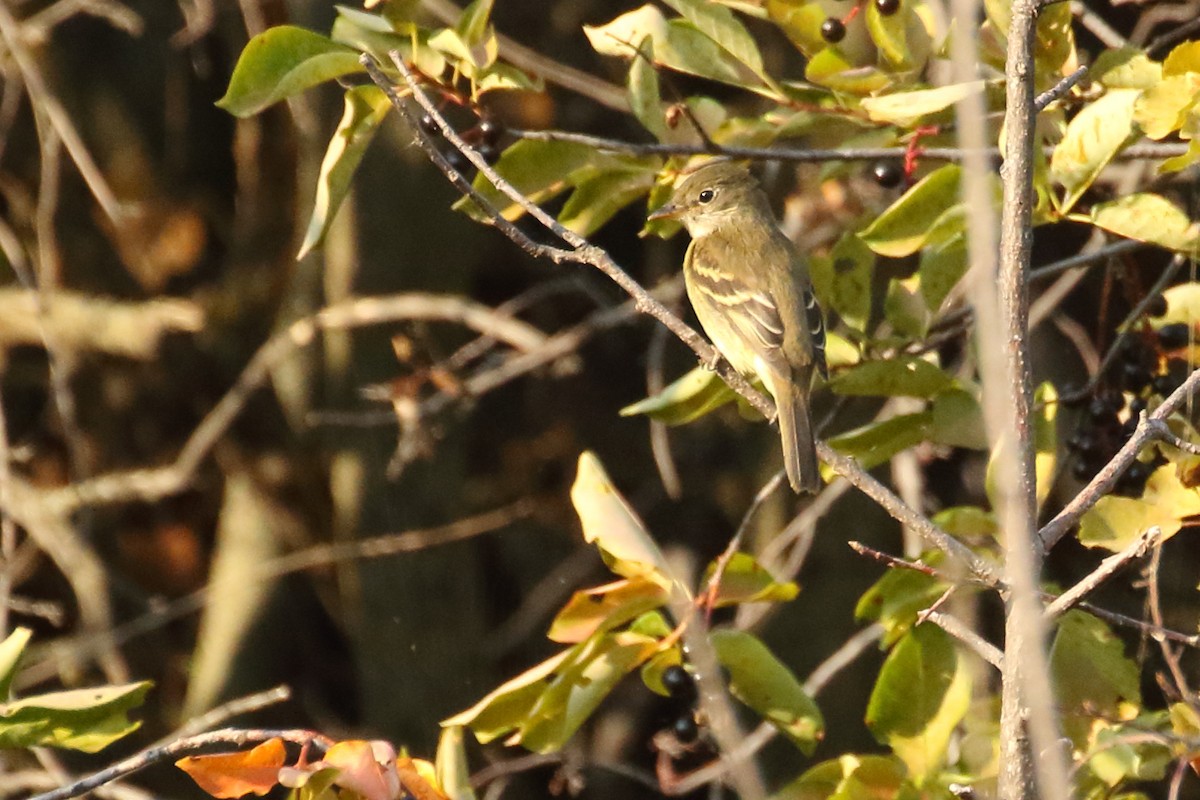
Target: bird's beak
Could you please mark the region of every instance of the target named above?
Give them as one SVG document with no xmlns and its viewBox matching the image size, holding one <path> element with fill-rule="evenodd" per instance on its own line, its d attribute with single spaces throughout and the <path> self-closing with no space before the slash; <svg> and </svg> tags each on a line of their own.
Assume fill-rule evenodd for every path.
<svg viewBox="0 0 1200 800">
<path fill-rule="evenodd" d="M 681 213 L 682 209 L 676 204 L 672 202 L 668 202 L 657 209 L 647 217 L 648 221 L 653 221 L 676 218 Z"/>
</svg>

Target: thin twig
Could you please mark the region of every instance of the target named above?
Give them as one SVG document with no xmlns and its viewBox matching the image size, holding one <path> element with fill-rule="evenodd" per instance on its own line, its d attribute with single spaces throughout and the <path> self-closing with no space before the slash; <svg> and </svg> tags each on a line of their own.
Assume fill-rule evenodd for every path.
<svg viewBox="0 0 1200 800">
<path fill-rule="evenodd" d="M 1089 66 L 1084 65 L 1078 68 L 1069 75 L 1065 77 L 1048 90 L 1037 96 L 1034 102 L 1034 107 L 1037 112 L 1044 110 L 1049 105 L 1063 96 L 1088 74 Z"/>
<path fill-rule="evenodd" d="M 729 563 L 740 548 L 742 542 L 757 511 L 780 487 L 785 476 L 781 469 L 773 475 L 757 492 L 744 515 L 733 537 L 716 561 L 714 569 L 702 598 L 706 615 L 710 620 L 720 589 L 720 584 Z"/>
<path fill-rule="evenodd" d="M 1076 583 L 1047 606 L 1044 612 L 1047 618 L 1054 619 L 1073 607 L 1128 563 L 1144 556 L 1151 548 L 1156 547 L 1162 535 L 1161 529 L 1156 526 L 1152 526 L 1136 538 L 1121 551 L 1106 558 L 1090 573 Z"/>
<path fill-rule="evenodd" d="M 194 718 L 189 720 L 169 736 L 157 742 L 155 746 L 164 746 L 175 740 L 196 735 L 229 721 L 230 719 L 290 700 L 293 694 L 289 686 L 282 684 L 270 689 L 254 693 L 225 702 Z"/>
<path fill-rule="evenodd" d="M 1029 276 L 1030 281 L 1038 280 L 1052 276 L 1064 271 L 1078 267 L 1087 266 L 1107 259 L 1111 257 L 1133 251 L 1150 245 L 1148 243 L 1130 239 L 1122 239 L 1106 246 L 1056 261 L 1046 265 L 1032 269 Z"/>
<path fill-rule="evenodd" d="M 258 743 L 277 738 L 290 743 L 301 745 L 315 745 L 322 748 L 330 747 L 334 743 L 319 733 L 303 730 L 225 729 L 174 741 L 166 745 L 150 747 L 105 769 L 60 788 L 33 796 L 27 800 L 65 800 L 82 795 L 94 789 L 163 761 L 176 759 L 182 756 L 206 752 L 221 746 L 244 747 L 249 744 Z"/>
<path fill-rule="evenodd" d="M 964 624 L 957 618 L 949 614 L 938 611 L 932 611 L 924 615 L 926 620 L 936 625 L 950 635 L 964 644 L 979 657 L 999 670 L 1003 670 L 1004 660 L 1004 654 L 1001 650 Z"/>
</svg>

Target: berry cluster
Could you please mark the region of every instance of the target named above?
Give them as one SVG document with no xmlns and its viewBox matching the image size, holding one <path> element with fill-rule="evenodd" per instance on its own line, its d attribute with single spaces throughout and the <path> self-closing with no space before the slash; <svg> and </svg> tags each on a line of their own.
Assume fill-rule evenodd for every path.
<svg viewBox="0 0 1200 800">
<path fill-rule="evenodd" d="M 474 147 L 488 164 L 494 164 L 500 157 L 499 141 L 504 132 L 503 124 L 494 118 L 485 115 L 472 127 L 460 133 L 461 138 Z M 445 154 L 446 159 L 453 168 L 463 174 L 469 174 L 473 169 L 467 158 L 456 148 L 450 147 Z M 441 138 L 442 132 L 437 123 L 430 115 L 424 115 L 419 122 L 421 129 L 434 140 Z"/>
<path fill-rule="evenodd" d="M 696 743 L 700 736 L 700 727 L 696 717 L 697 689 L 693 675 L 681 665 L 672 665 L 664 670 L 662 677 L 663 686 L 667 689 L 675 711 L 679 713 L 669 728 L 679 744 L 686 746 Z"/>
<path fill-rule="evenodd" d="M 1120 343 L 1118 355 L 1106 376 L 1111 387 L 1090 398 L 1076 430 L 1066 443 L 1072 458 L 1071 471 L 1077 480 L 1089 480 L 1111 459 L 1135 430 L 1140 414 L 1149 404 L 1159 402 L 1180 386 L 1187 373 L 1187 361 L 1171 355 L 1188 345 L 1192 329 L 1185 323 L 1166 325 L 1157 330 L 1130 331 Z M 1135 461 L 1123 474 L 1116 487 L 1116 493 L 1140 497 L 1149 476 L 1166 461 L 1159 453 L 1152 461 Z M 1151 313 L 1164 311 L 1152 308 Z"/>
<path fill-rule="evenodd" d="M 849 22 L 858 12 L 857 6 L 845 19 L 830 17 L 824 20 L 820 28 L 820 34 L 824 40 L 830 44 L 837 44 L 843 40 L 847 32 L 846 26 Z M 876 11 L 883 16 L 893 16 L 900 8 L 902 0 L 873 0 Z"/>
</svg>

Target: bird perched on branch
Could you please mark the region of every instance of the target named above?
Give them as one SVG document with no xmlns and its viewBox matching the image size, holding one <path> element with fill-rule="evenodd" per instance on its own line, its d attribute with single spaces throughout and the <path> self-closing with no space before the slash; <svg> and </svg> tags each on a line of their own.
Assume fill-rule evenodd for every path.
<svg viewBox="0 0 1200 800">
<path fill-rule="evenodd" d="M 767 198 L 754 177 L 740 164 L 724 160 L 706 163 L 682 176 L 669 202 L 650 215 L 651 219 L 677 218 L 693 237 L 683 264 L 688 297 L 703 328 L 719 352 L 743 375 L 759 378 L 775 400 L 787 476 L 794 492 L 814 492 L 820 484 L 809 406 L 811 382 L 814 369 L 826 374 L 824 321 L 812 289 L 805 260 L 778 227 Z"/>
</svg>

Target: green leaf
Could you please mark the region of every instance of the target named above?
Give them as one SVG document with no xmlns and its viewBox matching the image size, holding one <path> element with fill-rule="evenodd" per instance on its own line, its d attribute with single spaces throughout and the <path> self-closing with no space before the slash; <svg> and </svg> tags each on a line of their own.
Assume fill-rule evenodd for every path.
<svg viewBox="0 0 1200 800">
<path fill-rule="evenodd" d="M 892 756 L 847 754 L 835 759 L 822 762 L 810 768 L 772 797 L 776 800 L 918 800 L 921 796 L 906 780 L 907 769 L 901 761 Z"/>
<path fill-rule="evenodd" d="M 810 58 L 828 46 L 822 37 L 820 31 L 822 23 L 830 14 L 817 2 L 809 2 L 805 0 L 767 0 L 766 8 L 769 19 L 777 25 L 794 45 L 806 56 Z"/>
<path fill-rule="evenodd" d="M 877 422 L 870 423 L 859 428 L 830 438 L 827 442 L 838 451 L 856 459 L 864 469 L 869 469 L 887 461 L 897 453 L 928 439 L 933 419 L 932 413 L 927 411 L 920 413 L 901 415 Z"/>
<path fill-rule="evenodd" d="M 467 47 L 472 48 L 483 42 L 488 30 L 494 0 L 475 0 L 462 11 L 454 29 L 458 36 Z"/>
<path fill-rule="evenodd" d="M 576 648 L 571 648 L 556 655 L 499 686 L 470 708 L 443 721 L 441 726 L 469 726 L 480 743 L 486 744 L 516 728 L 528 715 L 557 671 L 572 654 Z"/>
<path fill-rule="evenodd" d="M 867 29 L 887 67 L 894 70 L 904 70 L 913 68 L 913 55 L 909 47 L 909 21 L 912 16 L 912 0 L 901 0 L 899 7 L 894 13 L 886 15 L 880 13 L 873 2 L 865 5 L 865 20 Z"/>
<path fill-rule="evenodd" d="M 392 107 L 384 91 L 373 85 L 355 87 L 346 91 L 344 112 L 338 127 L 330 141 L 319 173 L 313 211 L 297 259 L 301 259 L 322 242 L 350 188 L 352 178 L 377 128 Z"/>
<path fill-rule="evenodd" d="M 886 319 L 900 336 L 910 339 L 921 339 L 927 335 L 929 325 L 932 321 L 932 316 L 919 290 L 919 278 L 914 276 L 904 279 L 897 279 L 889 281 L 884 301 L 884 311 Z"/>
<path fill-rule="evenodd" d="M 998 525 L 994 514 L 976 506 L 955 506 L 943 510 L 933 516 L 933 522 L 948 533 L 957 538 L 969 541 L 995 537 L 998 531 Z"/>
<path fill-rule="evenodd" d="M 636 515 L 612 484 L 598 458 L 590 450 L 580 454 L 576 478 L 570 490 L 571 500 L 581 520 L 585 540 L 598 546 L 607 565 L 616 573 L 628 578 L 643 577 L 669 588 L 674 582 L 670 579 L 671 570 L 665 558 Z"/>
<path fill-rule="evenodd" d="M 658 73 L 653 64 L 654 54 L 652 37 L 648 35 L 643 37 L 638 46 L 639 56 L 632 58 L 627 81 L 627 90 L 631 111 L 639 121 L 660 142 L 665 138 L 667 131 L 664 114 Z"/>
<path fill-rule="evenodd" d="M 876 260 L 874 253 L 854 233 L 846 233 L 836 243 L 827 257 L 812 258 L 811 273 L 815 292 L 826 308 L 835 311 L 845 324 L 857 331 L 865 333 L 871 307 L 871 282 Z"/>
<path fill-rule="evenodd" d="M 1053 4 L 1041 9 L 1037 20 L 1034 58 L 1039 90 L 1050 88 L 1078 65 L 1078 57 L 1075 50 L 1074 27 L 1074 16 L 1069 4 Z"/>
<path fill-rule="evenodd" d="M 319 84 L 345 75 L 364 71 L 357 52 L 316 33 L 294 26 L 277 26 L 252 38 L 243 50 L 234 69 L 227 92 L 216 104 L 235 116 L 248 117 L 283 99 Z"/>
<path fill-rule="evenodd" d="M 976 397 L 968 391 L 961 389 L 955 389 L 942 392 L 934 399 L 931 409 L 932 425 L 929 435 L 933 441 L 947 446 L 978 450 L 987 450 L 987 442 L 982 410 Z"/>
<path fill-rule="evenodd" d="M 753 73 L 769 83 L 757 45 L 747 30 L 728 8 L 703 0 L 663 0 L 666 4 L 686 18 L 695 28 L 718 44 L 723 50 L 749 69 Z"/>
<path fill-rule="evenodd" d="M 912 628 L 921 612 L 928 608 L 944 594 L 948 586 L 945 582 L 917 570 L 896 568 L 888 570 L 877 582 L 862 595 L 855 609 L 855 619 L 879 622 L 886 632 L 882 641 L 885 646 L 891 646 Z M 922 561 L 935 567 L 944 560 L 939 553 L 931 552 L 922 555 Z"/>
<path fill-rule="evenodd" d="M 475 71 L 473 79 L 475 86 L 475 93 L 477 97 L 492 91 L 510 90 L 540 92 L 544 91 L 544 81 L 539 77 L 532 77 L 514 66 L 500 62 L 495 62 L 488 66 Z"/>
<path fill-rule="evenodd" d="M 32 635 L 32 631 L 24 627 L 17 627 L 0 645 L 0 704 L 8 699 L 14 677 L 22 655 Z"/>
<path fill-rule="evenodd" d="M 570 177 L 576 171 L 593 166 L 606 157 L 587 145 L 565 142 L 544 142 L 525 139 L 518 141 L 506 149 L 494 167 L 503 178 L 513 184 L 517 190 L 537 203 L 541 203 L 561 193 L 571 187 Z M 475 178 L 474 187 L 499 210 L 506 219 L 517 220 L 525 213 L 521 207 L 497 189 L 481 174 Z M 470 199 L 464 198 L 454 204 L 454 209 L 464 211 L 476 219 L 483 219 L 483 214 Z"/>
<path fill-rule="evenodd" d="M 437 784 L 449 800 L 476 800 L 477 796 L 470 783 L 470 771 L 465 750 L 463 731 L 460 726 L 449 726 L 443 730 L 438 743 L 435 759 Z"/>
<path fill-rule="evenodd" d="M 837 47 L 827 47 L 814 55 L 807 64 L 805 74 L 806 80 L 833 90 L 859 96 L 871 95 L 883 90 L 893 83 L 893 77 L 886 72 L 872 65 L 856 65 L 847 60 L 844 54 Z"/>
<path fill-rule="evenodd" d="M 1097 100 L 1085 106 L 1070 122 L 1062 139 L 1054 149 L 1050 162 L 1050 176 L 1066 189 L 1061 205 L 1062 213 L 1068 212 L 1112 159 L 1135 134 L 1133 122 L 1134 107 L 1140 92 L 1133 89 L 1111 90 Z"/>
<path fill-rule="evenodd" d="M 1086 748 L 1094 722 L 1098 718 L 1114 721 L 1133 719 L 1141 702 L 1138 665 L 1125 655 L 1123 643 L 1102 620 L 1079 610 L 1070 610 L 1060 618 L 1050 653 L 1050 668 L 1055 687 L 1055 698 L 1062 717 L 1063 732 L 1080 748 Z"/>
<path fill-rule="evenodd" d="M 957 165 L 946 165 L 929 174 L 906 192 L 858 235 L 877 254 L 893 257 L 903 257 L 913 254 L 929 243 L 944 216 L 961 204 L 959 193 L 961 170 Z"/>
<path fill-rule="evenodd" d="M 640 676 L 643 682 L 650 690 L 663 697 L 669 697 L 670 693 L 664 684 L 662 678 L 663 673 L 671 666 L 682 666 L 683 660 L 680 646 L 674 646 L 658 652 L 643 664 Z"/>
<path fill-rule="evenodd" d="M 824 723 L 819 708 L 792 673 L 759 639 L 744 631 L 722 629 L 711 632 L 710 639 L 719 661 L 730 673 L 730 691 L 733 696 L 759 714 L 786 736 L 805 754 L 811 754 L 824 734 Z"/>
<path fill-rule="evenodd" d="M 586 640 L 596 633 L 610 630 L 629 622 L 644 613 L 665 604 L 669 598 L 665 588 L 654 582 L 641 577 L 620 581 L 591 589 L 575 592 L 571 599 L 556 615 L 547 634 L 548 639 L 562 643 L 576 643 Z"/>
<path fill-rule="evenodd" d="M 1200 513 L 1200 492 L 1181 483 L 1175 467 L 1169 464 L 1158 469 L 1148 478 L 1142 498 L 1111 496 L 1102 497 L 1080 520 L 1079 541 L 1088 547 L 1101 547 L 1117 553 L 1150 527 L 1155 526 L 1161 528 L 1164 538 L 1172 536 L 1181 529 L 1184 519 Z"/>
<path fill-rule="evenodd" d="M 940 309 L 942 304 L 966 273 L 969 265 L 965 236 L 956 236 L 940 245 L 927 247 L 921 250 L 917 276 L 921 294 L 930 313 L 935 315 Z"/>
<path fill-rule="evenodd" d="M 983 92 L 986 84 L 981 80 L 947 85 L 932 89 L 897 92 L 881 96 L 864 98 L 860 103 L 872 121 L 894 124 L 903 127 L 911 127 L 924 117 L 951 109 L 959 100 Z"/>
<path fill-rule="evenodd" d="M 1150 59 L 1143 50 L 1130 46 L 1105 50 L 1093 62 L 1090 72 L 1090 78 L 1110 89 L 1124 88 L 1137 89 L 1148 89 L 1158 84 L 1162 79 L 1162 65 Z"/>
<path fill-rule="evenodd" d="M 799 592 L 797 584 L 791 581 L 779 582 L 749 554 L 738 552 L 730 559 L 723 573 L 714 604 L 718 608 L 742 603 L 763 602 L 787 602 L 795 598 Z M 714 561 L 706 568 L 701 584 L 706 586 L 711 579 L 716 566 Z"/>
<path fill-rule="evenodd" d="M 644 414 L 670 425 L 684 424 L 693 421 L 734 400 L 737 396 L 714 371 L 705 367 L 696 367 L 673 382 L 656 395 L 622 408 L 619 413 L 624 417 Z"/>
<path fill-rule="evenodd" d="M 1052 383 L 1044 382 L 1035 389 L 1034 399 L 1036 411 L 1034 421 L 1034 431 L 1033 442 L 1035 449 L 1036 498 L 1038 509 L 1042 507 L 1054 486 L 1057 464 L 1057 413 L 1059 406 L 1057 393 Z"/>
<path fill-rule="evenodd" d="M 0 705 L 0 748 L 56 747 L 94 753 L 137 729 L 141 723 L 128 720 L 127 712 L 140 705 L 152 684 L 147 681 L 134 683 L 48 693 Z"/>
<path fill-rule="evenodd" d="M 1200 160 L 1200 136 L 1191 140 L 1188 150 L 1183 154 L 1164 160 L 1157 170 L 1161 173 L 1166 173 L 1177 172 L 1185 169 Z"/>
<path fill-rule="evenodd" d="M 647 195 L 655 183 L 660 164 L 656 159 L 650 159 L 638 164 L 624 165 L 578 181 L 575 190 L 568 199 L 558 217 L 559 223 L 581 235 L 588 236 L 606 223 L 620 210 L 642 196 Z"/>
<path fill-rule="evenodd" d="M 1165 741 L 1145 741 L 1145 734 L 1148 728 L 1152 728 L 1161 714 L 1144 715 L 1125 725 L 1097 721 L 1093 745 L 1081 760 L 1107 788 L 1115 788 L 1129 781 L 1147 781 L 1162 780 L 1166 775 L 1167 768 L 1175 757 Z"/>
<path fill-rule="evenodd" d="M 621 679 L 653 655 L 659 647 L 656 639 L 629 632 L 600 635 L 572 649 L 571 655 L 560 667 L 560 671 L 537 700 L 510 740 L 511 744 L 520 744 L 535 752 L 544 753 L 560 749 L 604 700 Z"/>
<path fill-rule="evenodd" d="M 840 373 L 830 381 L 830 387 L 835 393 L 847 396 L 904 396 L 926 398 L 932 397 L 952 385 L 953 379 L 934 364 L 922 359 L 911 357 L 900 357 L 894 359 L 864 362 Z"/>
<path fill-rule="evenodd" d="M 1158 83 L 1142 92 L 1135 105 L 1134 118 L 1146 135 L 1153 139 L 1161 139 L 1180 129 L 1190 111 L 1200 99 L 1200 73 L 1188 73 L 1166 77 Z"/>
<path fill-rule="evenodd" d="M 1149 193 L 1136 193 L 1093 206 L 1089 220 L 1097 226 L 1124 237 L 1153 244 L 1182 253 L 1193 253 L 1200 242 L 1200 224 L 1194 222 L 1177 206 L 1160 195 Z"/>
<path fill-rule="evenodd" d="M 970 706 L 971 680 L 967 665 L 959 656 L 949 635 L 933 624 L 925 623 L 914 628 L 898 642 L 884 663 L 869 701 L 866 717 L 866 725 L 880 742 L 888 745 L 907 766 L 912 779 L 919 786 L 942 766 L 951 735 Z"/>
</svg>

